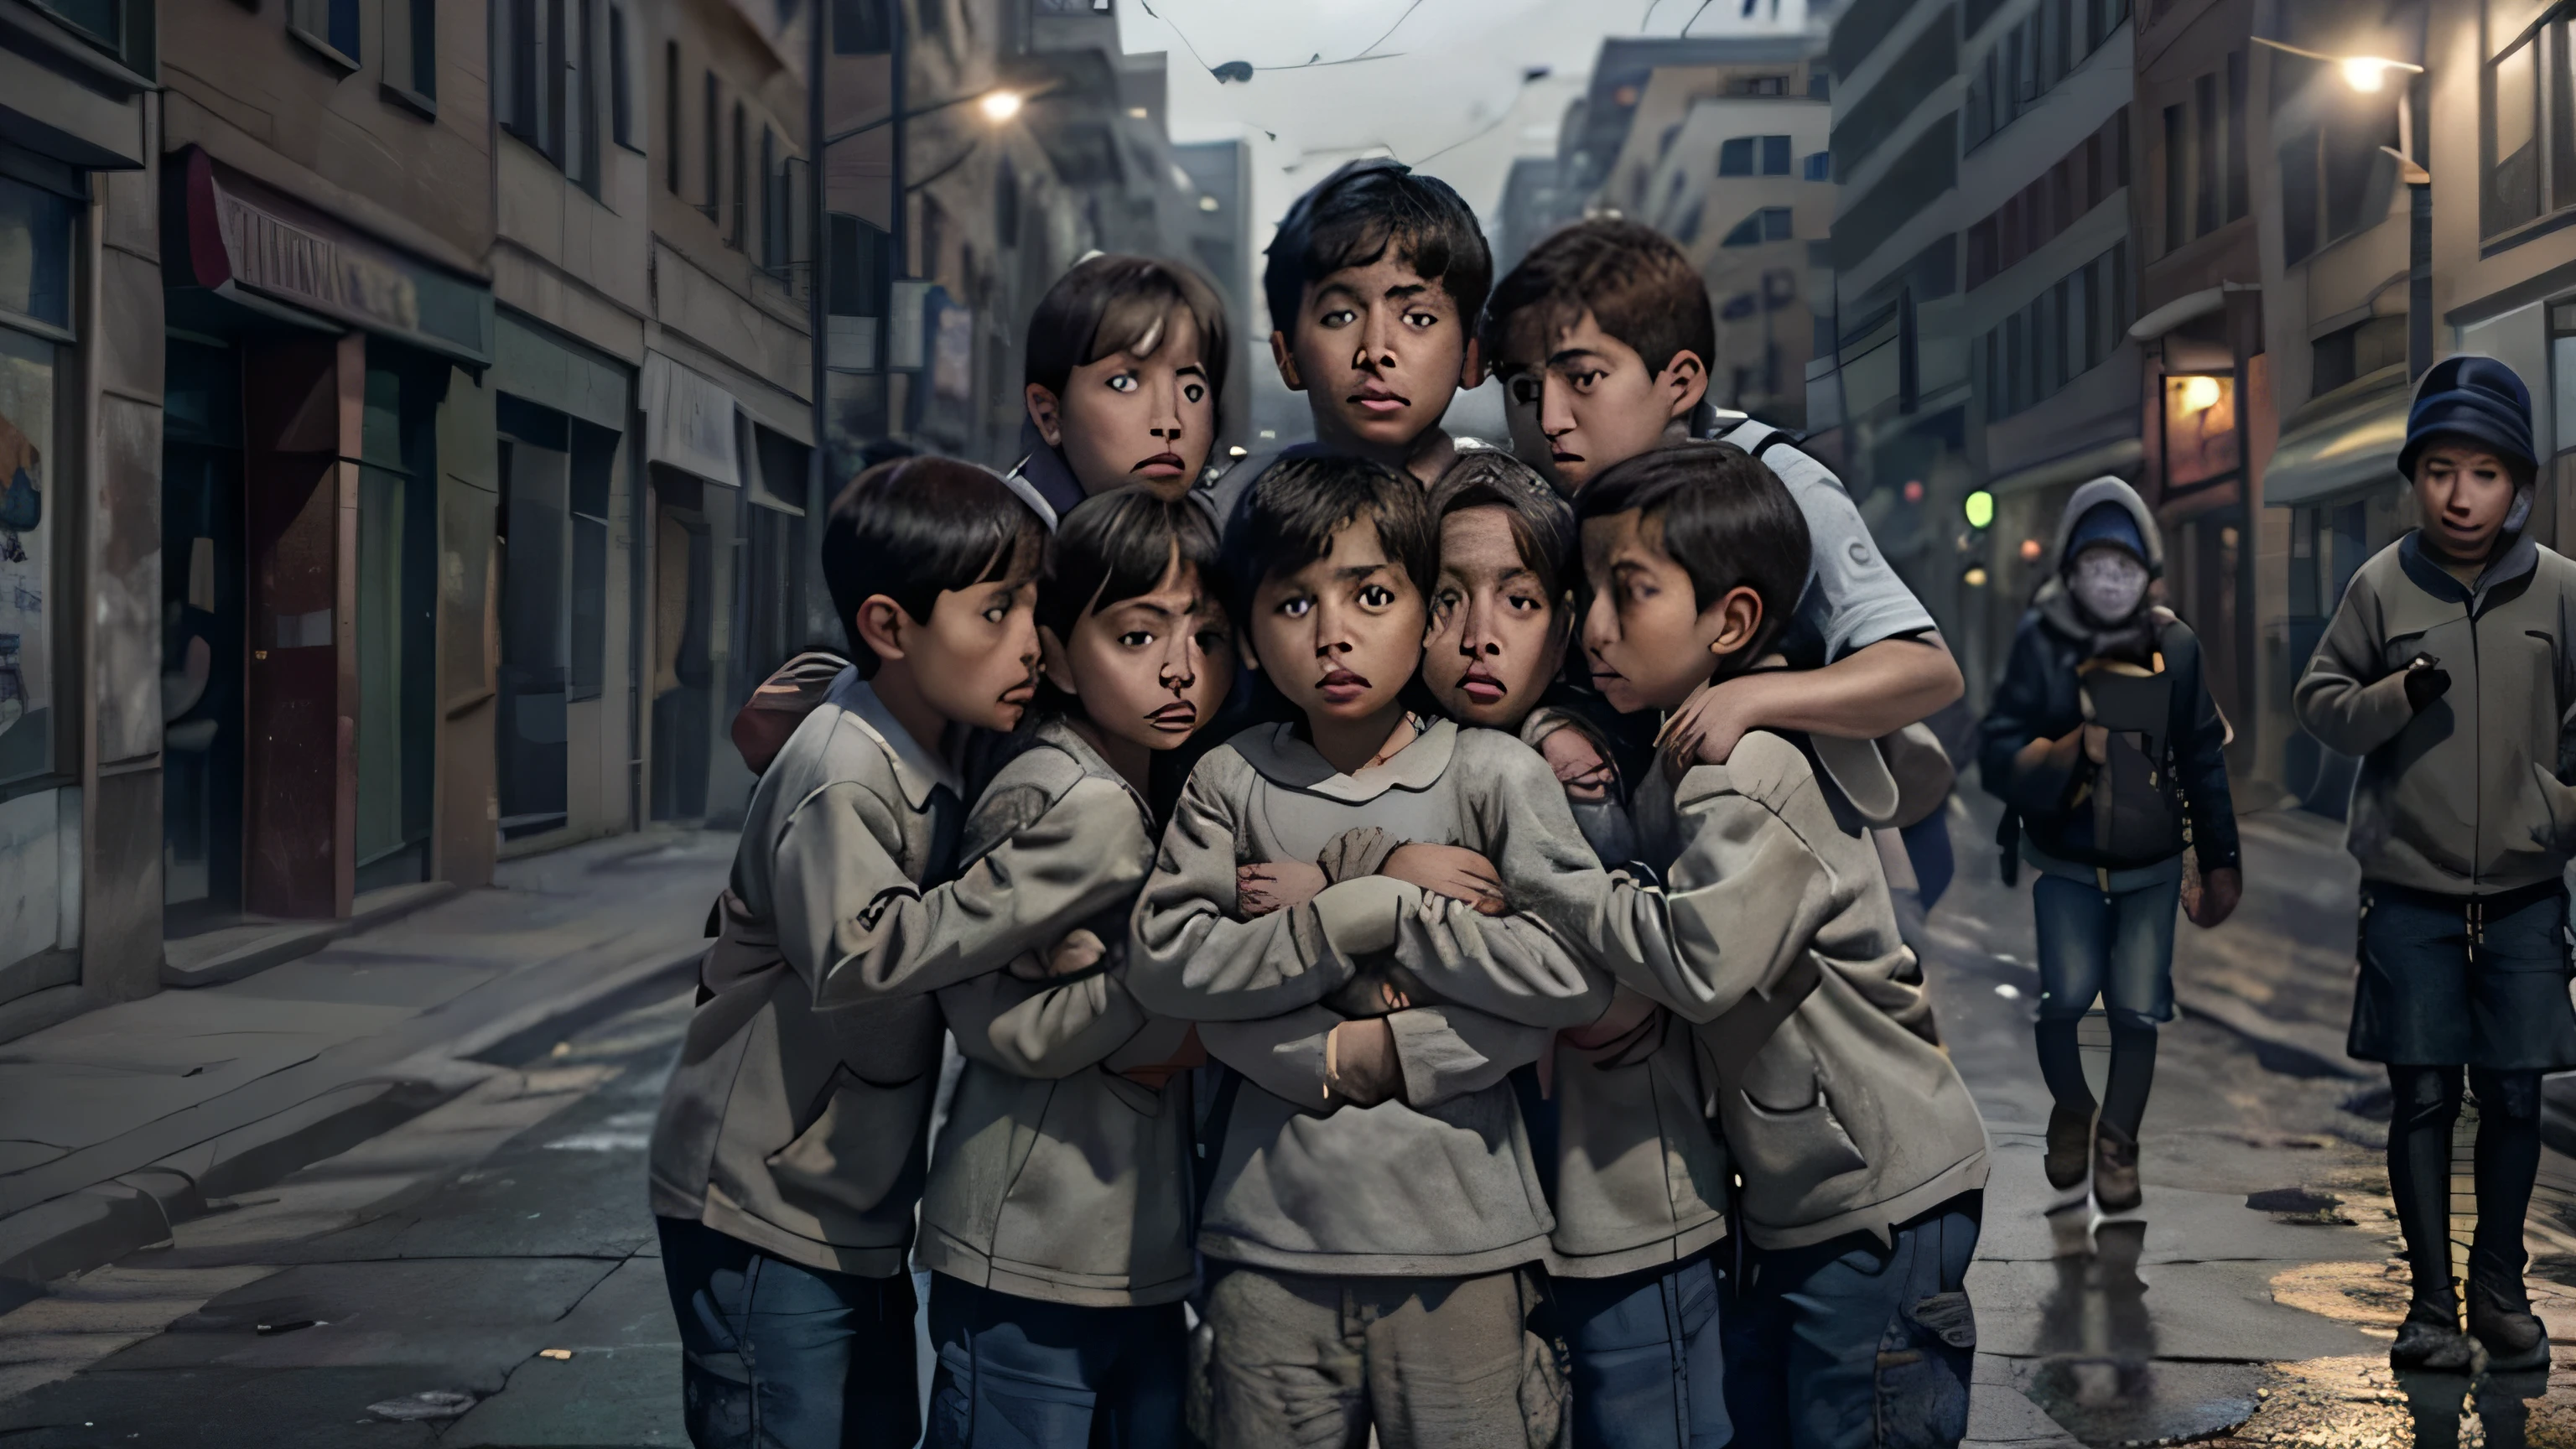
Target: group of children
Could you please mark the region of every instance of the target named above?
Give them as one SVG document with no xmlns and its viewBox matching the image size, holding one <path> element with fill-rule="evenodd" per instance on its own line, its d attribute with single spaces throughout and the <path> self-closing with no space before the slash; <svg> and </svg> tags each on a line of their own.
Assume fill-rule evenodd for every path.
<svg viewBox="0 0 2576 1449">
<path fill-rule="evenodd" d="M 651 1195 L 683 1341 L 688 1432 L 699 1445 L 910 1445 L 919 1434 L 911 1267 L 930 1271 L 930 1445 L 1872 1445 L 1955 1444 L 1964 1432 L 1975 1333 L 1964 1288 L 1989 1161 L 1982 1121 L 1941 1046 L 1881 865 L 1903 791 L 1871 744 L 1957 697 L 1959 672 L 1829 471 L 1704 397 L 1715 326 L 1700 279 L 1669 240 L 1617 219 L 1581 223 L 1544 242 L 1498 287 L 1474 217 L 1447 186 L 1383 161 L 1346 166 L 1299 203 L 1269 253 L 1273 360 L 1313 406 L 1317 442 L 1208 475 L 1227 329 L 1212 290 L 1179 266 L 1118 256 L 1078 264 L 1040 306 L 1027 353 L 1031 456 L 1007 478 L 943 458 L 902 458 L 862 472 L 832 504 L 821 559 L 849 652 L 783 669 L 736 728 L 760 777 L 652 1149 Z M 1493 370 L 1504 379 L 1518 456 L 1441 433 L 1449 398 Z M 943 1037 L 963 1060 L 943 1095 Z"/>
</svg>

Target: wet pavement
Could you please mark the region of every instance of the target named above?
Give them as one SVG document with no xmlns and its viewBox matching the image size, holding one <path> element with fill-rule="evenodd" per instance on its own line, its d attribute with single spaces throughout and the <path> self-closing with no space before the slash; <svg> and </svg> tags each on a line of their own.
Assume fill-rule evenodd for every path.
<svg viewBox="0 0 2576 1449">
<path fill-rule="evenodd" d="M 2168 1029 L 2143 1136 L 2146 1199 L 2140 1211 L 2107 1220 L 2043 1182 L 2039 1156 L 2047 1105 L 2028 1035 L 2036 985 L 2027 894 L 1997 884 L 1981 821 L 1960 819 L 1961 879 L 1933 919 L 1927 969 L 1953 1053 L 1986 1112 L 1997 1160 L 1972 1287 L 1981 1337 L 1971 1443 L 2056 1449 L 2075 1444 L 2576 1446 L 2576 1360 L 2518 1379 L 2391 1375 L 2384 1355 L 2406 1297 L 2380 1163 L 2387 1095 L 2367 1069 L 2321 1058 L 2317 1045 L 2348 999 L 2349 950 L 2330 827 L 2298 819 L 2248 829 L 2250 888 L 2299 881 L 2215 935 L 2182 929 L 2183 1019 Z M 15 1445 L 607 1446 L 681 1444 L 675 1339 L 642 1189 L 645 1134 L 688 1007 L 684 996 L 631 1011 L 561 1042 L 487 1054 L 461 1094 L 385 1134 L 176 1228 L 167 1243 L 63 1281 L 0 1319 L 0 1443 Z M 2537 1271 L 2576 1280 L 2576 1164 L 2551 1154 L 2531 1236 Z M 2533 1280 L 2556 1339 L 2576 1345 L 2576 1291 Z"/>
</svg>

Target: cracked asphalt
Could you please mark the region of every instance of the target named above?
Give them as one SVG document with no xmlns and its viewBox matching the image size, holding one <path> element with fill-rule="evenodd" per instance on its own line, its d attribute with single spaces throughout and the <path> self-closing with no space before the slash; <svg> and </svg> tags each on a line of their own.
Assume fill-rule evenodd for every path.
<svg viewBox="0 0 2576 1449">
<path fill-rule="evenodd" d="M 2576 1357 L 2520 1379 L 2391 1375 L 2383 1357 L 2406 1296 L 2380 1161 L 2387 1093 L 2367 1069 L 2320 1059 L 2314 1045 L 2348 1000 L 2349 936 L 2329 833 L 2310 821 L 2248 830 L 2248 890 L 2290 880 L 2214 936 L 2182 928 L 2186 1015 L 2167 1029 L 2143 1139 L 2144 1206 L 2113 1220 L 2046 1187 L 2038 1168 L 2046 1108 L 2027 1026 L 2037 993 L 2027 893 L 1997 883 L 1981 817 L 1955 816 L 1961 877 L 1928 926 L 1926 969 L 1953 1053 L 1984 1109 L 1998 1159 L 1972 1288 L 1981 1338 L 1970 1443 L 2060 1449 L 2076 1444 L 2576 1446 Z M 632 1446 L 681 1444 L 675 1339 L 642 1188 L 645 1136 L 688 1006 L 681 997 L 612 1019 L 527 1062 L 470 1065 L 480 1080 L 441 1108 L 179 1228 L 171 1241 L 54 1285 L 0 1319 L 0 1445 Z M 2565 1356 L 2575 1347 L 2576 1279 L 2576 1162 L 2550 1154 L 2530 1233 L 2536 1294 Z"/>
</svg>

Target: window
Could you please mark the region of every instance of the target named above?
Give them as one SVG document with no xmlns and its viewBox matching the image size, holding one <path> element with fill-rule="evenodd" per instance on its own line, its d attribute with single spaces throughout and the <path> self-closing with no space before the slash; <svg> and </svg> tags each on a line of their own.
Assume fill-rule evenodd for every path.
<svg viewBox="0 0 2576 1449">
<path fill-rule="evenodd" d="M 497 0 L 495 28 L 499 43 L 497 88 L 501 127 L 542 153 L 570 178 L 595 188 L 596 172 L 593 12 L 598 0 Z"/>
<path fill-rule="evenodd" d="M 2225 204 L 2227 220 L 2233 221 L 2247 215 L 2249 208 L 2249 184 L 2247 160 L 2247 122 L 2248 72 L 2246 51 L 2236 51 L 2229 54 L 2226 65 L 2227 119 Z"/>
<path fill-rule="evenodd" d="M 1972 361 L 1981 374 L 1987 421 L 1996 422 L 2030 409 L 2107 359 L 2132 321 L 2127 242 L 2100 254 L 2042 291 L 1972 344 Z"/>
<path fill-rule="evenodd" d="M 633 128 L 633 69 L 631 43 L 626 11 L 624 5 L 612 4 L 609 8 L 610 122 L 612 140 L 618 145 L 638 150 Z"/>
<path fill-rule="evenodd" d="M 72 237 L 78 211 L 74 202 L 59 194 L 0 176 L 0 312 L 14 313 L 67 331 L 71 324 Z"/>
<path fill-rule="evenodd" d="M 2126 183 L 2126 107 L 2068 152 L 2057 163 L 1997 209 L 1968 228 L 1967 287 L 1976 288 L 2055 238 L 2082 216 L 2117 194 Z"/>
<path fill-rule="evenodd" d="M 1813 152 L 1803 159 L 1803 179 L 1812 182 L 1828 182 L 1832 180 L 1831 152 Z"/>
<path fill-rule="evenodd" d="M 732 209 L 728 245 L 737 250 L 743 249 L 746 244 L 748 184 L 746 161 L 746 111 L 742 102 L 736 100 L 732 114 Z"/>
<path fill-rule="evenodd" d="M 884 54 L 891 50 L 891 37 L 888 6 L 895 0 L 832 0 L 831 17 L 833 48 L 835 54 L 846 55 Z"/>
<path fill-rule="evenodd" d="M 702 151 L 704 189 L 700 210 L 712 221 L 718 217 L 720 208 L 720 102 L 717 78 L 710 68 L 703 76 Z"/>
<path fill-rule="evenodd" d="M 2164 215 L 2163 236 L 2164 251 L 2169 253 L 2180 248 L 2189 237 L 2189 158 L 2186 107 L 2179 105 L 2164 107 L 2163 116 Z"/>
<path fill-rule="evenodd" d="M 783 240 L 784 224 L 776 209 L 781 196 L 775 173 L 776 151 L 774 131 L 765 122 L 761 129 L 759 152 L 761 224 L 758 255 L 763 268 L 775 271 L 781 263 L 778 243 Z"/>
<path fill-rule="evenodd" d="M 388 96 L 428 117 L 435 114 L 436 83 L 435 0 L 384 0 L 382 11 L 382 84 Z"/>
<path fill-rule="evenodd" d="M 1721 143 L 1718 172 L 1722 176 L 1755 175 L 1785 176 L 1791 174 L 1792 138 L 1784 135 L 1731 138 Z M 1810 169 L 1815 158 L 1810 158 Z"/>
<path fill-rule="evenodd" d="M 355 70 L 359 65 L 362 50 L 360 0 L 288 0 L 287 19 L 289 32 L 345 68 Z"/>
<path fill-rule="evenodd" d="M 1791 138 L 1784 135 L 1762 137 L 1762 174 L 1769 176 L 1786 176 L 1791 174 Z"/>
<path fill-rule="evenodd" d="M 1757 137 L 1739 137 L 1723 141 L 1720 148 L 1718 175 L 1723 176 L 1753 175 Z"/>
<path fill-rule="evenodd" d="M 1678 226 L 1673 229 L 1674 240 L 1684 246 L 1688 246 L 1696 242 L 1702 228 L 1706 197 L 1695 197 Z"/>
<path fill-rule="evenodd" d="M 2045 0 L 1991 43 L 1981 58 L 1967 65 L 1968 89 L 1962 117 L 1966 149 L 1971 151 L 2025 113 L 2103 45 L 2129 17 L 2128 0 Z M 1973 37 L 1998 5 L 1972 0 L 1961 36 Z"/>
<path fill-rule="evenodd" d="M 2312 340 L 2311 396 L 2323 394 L 2390 365 L 2405 363 L 2407 342 L 2407 317 L 2403 313 L 2370 318 Z"/>
<path fill-rule="evenodd" d="M 664 141 L 666 190 L 673 195 L 680 195 L 683 189 L 682 138 L 684 134 L 682 69 L 678 43 L 674 40 L 665 43 L 665 132 Z"/>
<path fill-rule="evenodd" d="M 0 592 L 0 783 L 50 773 L 56 766 L 51 719 L 55 625 L 44 605 L 51 587 L 52 527 L 64 491 L 54 431 L 54 343 L 0 327 L 0 451 Z M 44 507 L 50 489 L 58 506 Z"/>
<path fill-rule="evenodd" d="M 2379 148 L 2397 145 L 2397 89 L 2392 83 L 2377 94 L 2356 93 L 2328 63 L 2275 55 L 2273 95 L 2298 98 L 2299 123 L 2277 122 L 2285 260 L 2295 265 L 2320 249 L 2386 220 L 2396 177 L 2394 164 Z"/>
<path fill-rule="evenodd" d="M 2571 97 L 2569 13 L 2558 8 L 2532 24 L 2537 6 L 2530 0 L 2487 0 L 2486 44 L 2491 57 L 2486 68 L 2483 104 L 2485 114 L 2483 232 L 2491 237 L 2576 205 L 2576 97 Z"/>
<path fill-rule="evenodd" d="M 1792 211 L 1785 207 L 1763 208 L 1747 217 L 1728 233 L 1721 244 L 1725 247 L 1742 247 L 1790 239 L 1792 235 Z"/>
</svg>

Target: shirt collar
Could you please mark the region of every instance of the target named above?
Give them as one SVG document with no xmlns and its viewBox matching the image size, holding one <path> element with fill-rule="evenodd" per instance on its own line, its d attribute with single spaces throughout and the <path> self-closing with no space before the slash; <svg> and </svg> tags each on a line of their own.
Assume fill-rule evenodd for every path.
<svg viewBox="0 0 2576 1449">
<path fill-rule="evenodd" d="M 1444 776 L 1454 752 L 1458 731 L 1454 722 L 1442 718 L 1422 729 L 1417 738 L 1380 765 L 1354 776 L 1337 771 L 1288 723 L 1240 737 L 1233 743 L 1248 762 L 1271 783 L 1351 804 L 1364 804 L 1393 789 L 1416 791 L 1428 790 Z"/>
<path fill-rule="evenodd" d="M 853 667 L 842 672 L 826 698 L 844 711 L 883 749 L 908 804 L 916 811 L 928 809 L 934 787 L 946 786 L 962 803 L 965 791 L 953 767 L 937 753 L 926 750 L 893 715 Z"/>
<path fill-rule="evenodd" d="M 1035 728 L 1034 737 L 1038 742 L 1060 749 L 1069 755 L 1089 773 L 1115 781 L 1126 791 L 1150 824 L 1154 817 L 1150 804 L 1143 795 L 1098 752 L 1083 735 L 1068 722 L 1059 718 L 1050 718 Z"/>
</svg>

